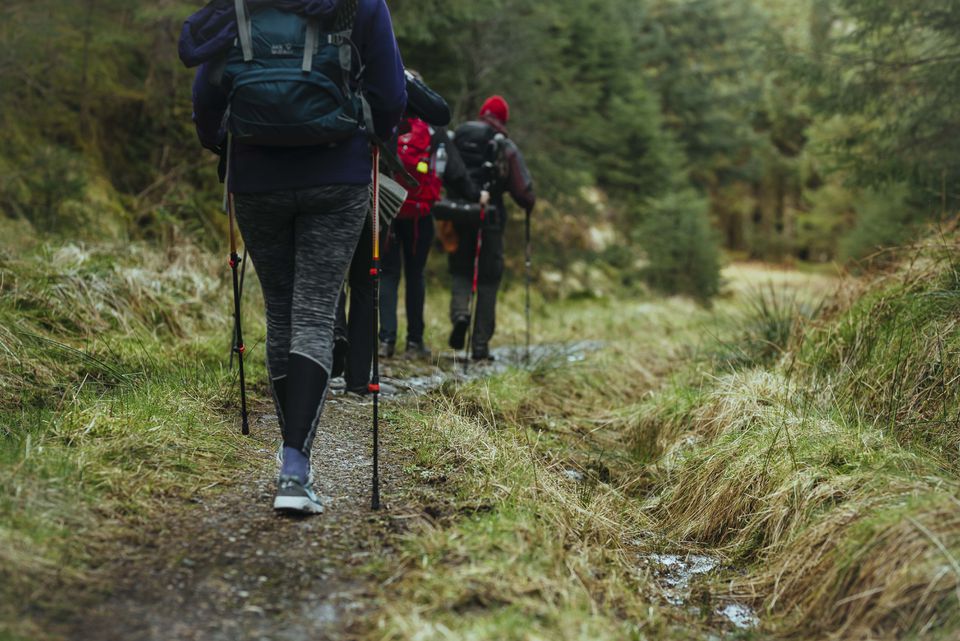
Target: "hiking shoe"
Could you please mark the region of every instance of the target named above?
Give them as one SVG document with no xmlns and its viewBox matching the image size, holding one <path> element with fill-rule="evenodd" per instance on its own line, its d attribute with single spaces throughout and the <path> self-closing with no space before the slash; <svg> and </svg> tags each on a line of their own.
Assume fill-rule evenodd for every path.
<svg viewBox="0 0 960 641">
<path fill-rule="evenodd" d="M 324 510 L 322 503 L 313 490 L 312 485 L 309 481 L 305 483 L 296 477 L 280 476 L 278 483 L 278 489 L 274 504 L 274 510 L 293 515 L 305 515 L 322 514 Z"/>
<path fill-rule="evenodd" d="M 431 358 L 432 354 L 431 350 L 423 343 L 413 342 L 408 341 L 404 355 L 405 358 L 412 360 L 428 360 Z"/>
<path fill-rule="evenodd" d="M 488 346 L 474 348 L 472 355 L 472 360 L 476 362 L 493 362 L 497 359 L 491 353 Z"/>
<path fill-rule="evenodd" d="M 460 318 L 455 321 L 448 342 L 450 347 L 455 350 L 462 350 L 465 346 L 466 334 L 468 330 L 470 322 L 469 318 Z"/>
<path fill-rule="evenodd" d="M 335 339 L 333 354 L 333 363 L 332 367 L 331 378 L 337 378 L 343 376 L 345 371 L 347 355 L 349 350 L 349 341 L 344 337 L 340 336 Z"/>
<path fill-rule="evenodd" d="M 392 358 L 395 353 L 395 344 L 391 342 L 384 341 L 380 343 L 379 350 L 379 354 L 380 358 Z"/>
</svg>

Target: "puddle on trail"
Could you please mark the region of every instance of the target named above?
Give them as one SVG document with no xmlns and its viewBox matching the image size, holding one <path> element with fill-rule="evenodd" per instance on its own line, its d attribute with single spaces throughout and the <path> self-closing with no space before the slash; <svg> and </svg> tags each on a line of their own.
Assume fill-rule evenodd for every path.
<svg viewBox="0 0 960 641">
<path fill-rule="evenodd" d="M 689 596 L 690 583 L 695 577 L 708 574 L 714 570 L 720 565 L 718 560 L 712 557 L 696 555 L 684 556 L 661 554 L 649 555 L 649 560 L 659 567 L 659 574 L 662 585 L 665 600 L 674 606 L 681 606 L 685 604 Z"/>
<path fill-rule="evenodd" d="M 661 592 L 665 601 L 674 606 L 680 607 L 688 605 L 691 595 L 691 583 L 698 577 L 707 576 L 721 568 L 720 559 L 704 555 L 691 555 L 653 554 L 643 558 L 655 568 Z M 716 607 L 713 611 L 715 615 L 725 620 L 738 629 L 745 630 L 755 628 L 760 622 L 753 608 L 742 603 L 732 602 Z"/>
<path fill-rule="evenodd" d="M 581 341 L 573 343 L 552 343 L 532 345 L 528 353 L 525 346 L 504 346 L 492 350 L 494 361 L 467 364 L 462 353 L 456 353 L 448 350 L 441 352 L 433 360 L 432 365 L 424 363 L 418 364 L 398 358 L 383 361 L 382 396 L 413 395 L 429 393 L 451 382 L 460 383 L 501 374 L 513 368 L 532 369 L 542 367 L 556 367 L 585 361 L 589 355 L 603 349 L 605 343 L 594 341 Z M 336 379 L 330 384 L 335 395 L 342 395 L 344 391 L 343 379 Z"/>
</svg>

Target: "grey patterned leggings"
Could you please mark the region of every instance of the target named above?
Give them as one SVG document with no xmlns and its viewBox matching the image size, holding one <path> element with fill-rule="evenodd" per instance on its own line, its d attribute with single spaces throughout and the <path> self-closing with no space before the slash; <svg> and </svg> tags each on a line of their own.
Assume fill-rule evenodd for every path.
<svg viewBox="0 0 960 641">
<path fill-rule="evenodd" d="M 332 185 L 313 189 L 253 194 L 237 194 L 235 200 L 238 223 L 261 284 L 266 305 L 267 335 L 267 362 L 286 446 L 298 449 L 309 456 L 326 395 L 332 363 L 335 316 L 338 296 L 369 209 L 369 187 L 365 185 Z"/>
</svg>

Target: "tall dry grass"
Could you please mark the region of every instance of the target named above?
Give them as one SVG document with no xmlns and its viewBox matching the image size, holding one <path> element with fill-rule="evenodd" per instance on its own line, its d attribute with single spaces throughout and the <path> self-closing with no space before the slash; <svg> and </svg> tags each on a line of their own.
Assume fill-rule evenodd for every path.
<svg viewBox="0 0 960 641">
<path fill-rule="evenodd" d="M 233 374 L 227 367 L 230 329 L 229 296 L 218 261 L 187 245 L 163 252 L 142 245 L 40 248 L 0 253 L 0 636 L 43 640 L 45 631 L 34 619 L 56 617 L 59 609 L 79 606 L 62 602 L 62 587 L 84 584 L 93 592 L 101 587 L 91 581 L 89 561 L 115 528 L 134 525 L 162 501 L 191 495 L 196 489 L 226 478 L 244 464 L 243 447 L 230 422 L 234 397 Z"/>
<path fill-rule="evenodd" d="M 958 468 L 960 397 L 955 384 L 960 377 L 960 333 L 956 319 L 960 308 L 960 280 L 955 259 L 960 242 L 942 238 L 905 250 L 897 267 L 847 288 L 844 296 L 816 318 L 799 321 L 775 360 L 760 352 L 753 363 L 741 361 L 731 368 L 714 365 L 704 376 L 687 375 L 646 402 L 634 438 L 648 444 L 644 459 L 657 461 L 659 521 L 673 540 L 710 546 L 750 568 L 747 575 L 723 589 L 761 605 L 768 630 L 791 637 L 852 639 L 953 638 L 960 634 L 960 513 Z"/>
</svg>

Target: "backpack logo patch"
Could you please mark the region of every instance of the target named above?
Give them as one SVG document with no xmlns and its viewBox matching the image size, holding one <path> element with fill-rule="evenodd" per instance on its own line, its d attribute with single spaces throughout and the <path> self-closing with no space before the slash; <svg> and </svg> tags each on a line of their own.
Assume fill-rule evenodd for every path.
<svg viewBox="0 0 960 641">
<path fill-rule="evenodd" d="M 271 54 L 275 56 L 281 56 L 292 55 L 294 51 L 294 47 L 292 43 L 286 43 L 282 44 L 277 44 L 271 45 Z"/>
</svg>

